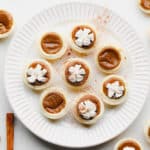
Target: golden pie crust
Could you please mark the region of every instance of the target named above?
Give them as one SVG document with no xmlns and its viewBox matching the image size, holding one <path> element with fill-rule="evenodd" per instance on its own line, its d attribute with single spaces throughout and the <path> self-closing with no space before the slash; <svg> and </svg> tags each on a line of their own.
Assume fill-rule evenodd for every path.
<svg viewBox="0 0 150 150">
<path fill-rule="evenodd" d="M 40 55 L 44 58 L 48 60 L 55 60 L 61 58 L 65 53 L 67 49 L 67 47 L 66 40 L 65 40 L 63 35 L 61 33 L 53 32 L 47 32 L 49 33 L 45 33 L 40 39 L 40 43 L 39 41 L 40 49 L 39 47 L 40 53 Z"/>
<path fill-rule="evenodd" d="M 141 10 L 142 11 L 147 14 L 150 14 L 150 1 L 148 0 L 138 0 L 138 5 Z"/>
<path fill-rule="evenodd" d="M 0 38 L 5 38 L 9 36 L 12 32 L 14 28 L 14 20 L 11 14 L 8 12 L 4 10 L 0 10 Z"/>
<path fill-rule="evenodd" d="M 104 112 L 104 105 L 100 98 L 97 96 L 93 94 L 89 93 L 84 93 L 82 94 L 78 97 L 76 99 L 72 106 L 72 112 L 75 119 L 80 123 L 86 125 L 91 125 L 97 122 L 99 118 L 101 118 Z M 78 105 L 82 102 L 87 101 L 85 100 L 89 100 L 96 104 L 97 109 L 96 114 L 97 115 L 93 118 L 88 119 L 90 120 L 87 119 L 84 119 L 79 113 L 78 109 Z"/>
<path fill-rule="evenodd" d="M 96 62 L 99 69 L 101 71 L 104 73 L 109 74 L 116 73 L 120 68 L 123 60 L 122 51 L 121 49 L 115 46 L 107 45 L 108 46 L 103 46 L 99 48 L 99 50 L 96 55 Z"/>
<path fill-rule="evenodd" d="M 102 82 L 101 85 L 101 89 L 100 89 L 102 97 L 102 101 L 103 100 L 105 104 L 112 106 L 116 106 L 121 104 L 125 102 L 127 94 L 127 85 L 125 80 L 122 76 L 116 75 L 110 75 L 106 77 L 105 77 Z M 113 83 L 115 81 L 119 81 L 119 85 L 124 87 L 125 91 L 124 90 L 123 96 L 122 96 L 118 98 L 111 98 L 107 96 L 107 91 L 108 93 L 106 86 L 107 83 Z"/>
<path fill-rule="evenodd" d="M 68 111 L 68 101 L 67 101 L 65 92 L 60 88 L 53 87 L 48 89 L 47 89 L 41 94 L 40 103 L 42 112 L 44 116 L 50 119 L 59 119 L 66 115 L 66 114 Z"/>
<path fill-rule="evenodd" d="M 37 59 L 33 60 L 29 63 L 27 64 L 25 69 L 23 78 L 24 80 L 25 85 L 26 85 L 33 90 L 37 91 L 45 89 L 50 86 L 51 81 L 52 77 L 52 74 L 53 70 L 51 64 L 45 60 L 41 59 Z M 28 82 L 27 80 L 28 74 L 27 76 L 27 71 L 30 67 L 34 68 L 38 65 L 36 64 L 40 64 L 42 67 L 42 68 L 47 70 L 47 74 L 46 75 L 47 81 L 45 83 L 41 83 L 37 81 L 34 83 L 33 84 Z"/>
</svg>

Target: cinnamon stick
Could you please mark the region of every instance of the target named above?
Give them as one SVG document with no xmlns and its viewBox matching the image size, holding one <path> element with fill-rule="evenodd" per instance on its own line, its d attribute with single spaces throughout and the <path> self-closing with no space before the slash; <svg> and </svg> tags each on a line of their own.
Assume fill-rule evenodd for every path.
<svg viewBox="0 0 150 150">
<path fill-rule="evenodd" d="M 6 134 L 7 140 L 7 150 L 13 150 L 14 148 L 14 114 L 12 113 L 7 113 L 6 118 L 6 128 L 7 134 L 6 132 L 7 136 Z"/>
</svg>

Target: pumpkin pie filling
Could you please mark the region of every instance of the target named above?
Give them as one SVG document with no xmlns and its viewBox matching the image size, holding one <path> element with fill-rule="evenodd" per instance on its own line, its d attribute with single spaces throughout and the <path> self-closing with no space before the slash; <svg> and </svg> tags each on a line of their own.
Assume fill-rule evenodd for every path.
<svg viewBox="0 0 150 150">
<path fill-rule="evenodd" d="M 48 94 L 44 97 L 43 102 L 43 107 L 48 113 L 52 113 L 53 114 L 58 113 L 65 107 L 66 103 L 65 99 L 63 95 L 64 94 L 62 94 L 58 92 L 52 92 Z"/>
<path fill-rule="evenodd" d="M 13 18 L 10 13 L 7 12 L 3 10 L 0 10 L 0 34 L 3 34 L 7 32 L 12 28 L 13 24 Z"/>
<path fill-rule="evenodd" d="M 95 45 L 96 39 L 96 34 L 94 30 L 90 27 L 86 25 L 80 25 L 76 27 L 75 27 L 73 31 L 72 32 L 72 39 L 73 41 L 77 46 L 85 49 L 89 49 L 89 48 L 93 47 L 94 43 Z"/>
<path fill-rule="evenodd" d="M 105 49 L 101 51 L 98 55 L 98 61 L 99 67 L 100 65 L 103 69 L 107 70 L 110 70 L 115 68 L 119 65 L 121 61 L 121 57 L 119 53 L 119 52 L 112 48 L 105 48 Z"/>
<path fill-rule="evenodd" d="M 145 9 L 150 10 L 150 0 L 141 0 L 141 1 L 140 5 Z"/>
<path fill-rule="evenodd" d="M 128 140 L 119 145 L 117 150 L 126 150 L 127 148 L 130 149 L 128 148 L 132 149 L 131 148 L 134 150 L 141 150 L 141 146 L 136 142 L 134 141 Z"/>
<path fill-rule="evenodd" d="M 113 99 L 118 99 L 124 96 L 126 91 L 124 90 L 126 90 L 125 85 L 125 83 L 120 79 L 116 77 L 113 77 L 107 80 L 103 83 L 103 91 L 106 96 Z M 113 87 L 114 89 L 114 91 L 113 91 Z M 111 90 L 112 90 L 112 91 L 108 91 Z M 114 87 L 112 86 L 116 86 Z M 116 89 L 117 88 L 119 89 Z"/>
<path fill-rule="evenodd" d="M 79 101 L 78 102 L 76 107 L 78 116 L 79 116 L 83 119 L 87 120 L 91 120 L 95 118 L 96 116 L 100 114 L 101 110 L 100 102 L 99 101 L 95 96 L 91 95 L 86 95 L 82 97 L 81 97 Z"/>
<path fill-rule="evenodd" d="M 51 32 L 52 33 L 48 33 L 45 35 L 44 36 L 41 41 L 41 46 L 44 52 L 48 54 L 55 54 L 59 52 L 63 46 L 63 42 L 61 38 L 57 33 Z"/>
<path fill-rule="evenodd" d="M 66 81 L 70 84 L 74 86 L 80 86 L 84 84 L 87 80 L 89 76 L 90 71 L 89 70 L 88 66 L 82 62 L 78 61 L 71 61 L 73 62 L 69 62 L 66 67 L 65 70 L 65 75 Z M 79 74 L 76 73 L 79 72 Z"/>
<path fill-rule="evenodd" d="M 42 85 L 46 83 L 50 80 L 51 76 L 50 74 L 51 74 L 49 69 L 47 65 L 41 62 L 33 62 L 28 68 L 28 70 L 26 74 L 26 75 L 29 85 L 30 84 L 34 86 L 38 86 Z M 44 73 L 40 72 L 42 73 L 41 80 L 39 78 L 39 74 L 38 76 L 39 71 L 44 71 Z M 28 80 L 29 79 L 34 77 L 31 77 L 35 75 L 36 77 L 33 82 L 30 82 L 30 80 Z M 40 67 L 38 71 L 37 72 L 36 74 L 37 67 Z M 31 68 L 31 72 L 30 70 Z"/>
</svg>

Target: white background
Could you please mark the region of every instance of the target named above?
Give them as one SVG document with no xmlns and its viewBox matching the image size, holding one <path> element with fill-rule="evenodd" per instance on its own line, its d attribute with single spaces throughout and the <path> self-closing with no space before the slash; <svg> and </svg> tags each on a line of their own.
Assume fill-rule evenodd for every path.
<svg viewBox="0 0 150 150">
<path fill-rule="evenodd" d="M 79 0 L 83 2 L 96 3 L 99 5 L 102 5 L 112 9 L 116 12 L 131 24 L 135 29 L 139 35 L 145 46 L 145 48 L 148 52 L 150 57 L 150 16 L 146 15 L 139 10 L 137 3 L 138 0 Z M 19 30 L 22 26 L 25 23 L 34 15 L 38 12 L 45 8 L 58 4 L 73 1 L 71 0 L 0 0 L 0 9 L 2 8 L 7 10 L 11 12 L 14 16 L 16 23 L 16 30 Z M 132 137 L 138 139 L 142 143 L 144 150 L 150 149 L 150 145 L 145 140 L 143 132 L 144 125 L 146 120 L 150 119 L 150 91 L 147 97 L 147 101 L 141 113 L 132 125 L 128 129 L 128 130 L 123 133 L 115 139 L 107 143 L 93 148 L 89 148 L 88 150 L 112 150 L 116 142 L 120 139 L 126 137 Z M 15 144 L 14 150 L 67 150 L 67 148 L 63 148 L 56 146 L 52 145 L 42 141 L 36 137 L 26 129 L 24 127 L 17 118 L 15 121 L 15 141 L 14 146 Z M 1 138 L 0 143 L 0 150 L 6 150 L 5 129 L 5 115 L 7 112 L 11 112 L 11 108 L 10 108 L 5 95 L 3 80 L 4 65 L 6 53 L 10 42 L 14 35 L 4 40 L 0 40 L 0 134 Z"/>
</svg>

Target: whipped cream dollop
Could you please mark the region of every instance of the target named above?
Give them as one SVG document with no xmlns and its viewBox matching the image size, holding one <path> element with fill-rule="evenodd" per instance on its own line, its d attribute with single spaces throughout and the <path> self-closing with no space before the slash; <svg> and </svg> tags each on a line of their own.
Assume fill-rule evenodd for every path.
<svg viewBox="0 0 150 150">
<path fill-rule="evenodd" d="M 108 97 L 113 98 L 121 98 L 119 97 L 123 96 L 125 88 L 124 90 L 124 86 L 120 86 L 119 83 L 119 81 L 116 81 L 112 83 L 108 83 L 106 86 L 106 87 L 108 90 Z"/>
<path fill-rule="evenodd" d="M 137 150 L 133 147 L 132 147 L 126 146 L 128 147 L 124 147 L 123 150 Z"/>
<path fill-rule="evenodd" d="M 85 101 L 80 103 L 78 107 L 80 115 L 85 119 L 89 120 L 90 119 L 95 117 L 96 116 L 96 112 L 97 108 L 95 103 L 91 102 L 91 100 L 87 100 Z"/>
<path fill-rule="evenodd" d="M 68 70 L 70 74 L 68 78 L 72 83 L 79 82 L 81 82 L 84 78 L 85 73 L 86 75 L 85 69 L 80 65 L 77 64 L 68 68 L 70 69 Z"/>
<path fill-rule="evenodd" d="M 87 28 L 83 28 L 85 29 L 81 29 L 77 31 L 75 35 L 76 39 L 75 41 L 76 45 L 78 45 L 80 47 L 85 46 L 89 46 L 94 40 L 94 35 L 95 34 L 91 33 L 91 30 Z"/>
<path fill-rule="evenodd" d="M 40 64 L 37 64 L 35 68 L 29 67 L 31 68 L 28 68 L 27 72 L 28 78 L 27 76 L 27 81 L 30 83 L 36 83 L 34 82 L 38 81 L 43 83 L 47 81 L 47 78 L 44 76 L 46 75 L 48 71 L 45 69 L 44 70 Z"/>
</svg>

